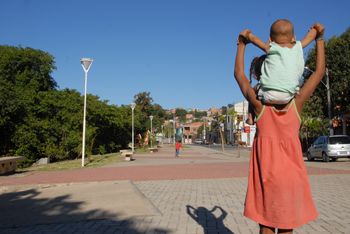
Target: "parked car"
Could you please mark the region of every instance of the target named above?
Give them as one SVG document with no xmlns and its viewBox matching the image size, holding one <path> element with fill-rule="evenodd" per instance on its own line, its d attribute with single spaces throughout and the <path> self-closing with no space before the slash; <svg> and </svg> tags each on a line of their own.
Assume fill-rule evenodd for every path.
<svg viewBox="0 0 350 234">
<path fill-rule="evenodd" d="M 350 137 L 345 135 L 335 135 L 331 136 L 321 136 L 317 138 L 314 142 L 309 148 L 307 152 L 307 159 L 312 162 L 315 158 L 319 158 L 323 160 L 325 162 L 329 162 L 329 160 L 335 161 L 339 158 L 343 158 L 347 157 L 350 158 Z"/>
<path fill-rule="evenodd" d="M 196 144 L 203 144 L 203 140 L 199 139 L 197 139 L 193 142 Z"/>
</svg>

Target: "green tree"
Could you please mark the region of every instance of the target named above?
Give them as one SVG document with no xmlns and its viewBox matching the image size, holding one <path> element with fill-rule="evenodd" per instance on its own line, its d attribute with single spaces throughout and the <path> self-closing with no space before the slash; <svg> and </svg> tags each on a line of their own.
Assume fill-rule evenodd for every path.
<svg viewBox="0 0 350 234">
<path fill-rule="evenodd" d="M 234 118 L 236 115 L 237 117 L 237 112 L 233 109 L 235 108 L 231 108 L 227 110 L 227 115 L 232 116 Z"/>
<path fill-rule="evenodd" d="M 350 28 L 338 37 L 333 37 L 326 42 L 326 62 L 329 73 L 331 96 L 332 116 L 339 116 L 345 111 L 350 109 L 349 98 L 350 94 Z M 327 101 L 327 93 L 325 85 L 320 84 L 316 90 L 312 98 L 307 102 L 303 111 L 307 117 L 324 118 L 328 118 Z M 308 55 L 306 65 L 312 69 L 315 70 L 316 57 L 315 48 L 313 48 Z"/>
<path fill-rule="evenodd" d="M 51 74 L 55 68 L 53 56 L 43 51 L 27 48 L 0 46 L 0 155 L 13 154 L 25 156 L 29 164 L 42 157 L 49 157 L 52 161 L 56 161 L 81 157 L 82 139 L 83 105 L 83 96 L 75 90 L 66 89 L 57 91 L 57 86 Z M 105 100 L 101 100 L 98 96 L 87 94 L 87 100 L 86 151 L 88 155 L 110 153 L 126 147 L 131 140 L 131 107 L 111 105 Z M 135 133 L 142 133 L 149 128 L 149 115 L 154 115 L 154 126 L 157 131 L 167 114 L 159 104 L 154 104 L 149 92 L 145 92 L 135 95 L 135 101 L 137 105 L 135 112 Z"/>
<path fill-rule="evenodd" d="M 320 118 L 307 117 L 303 116 L 302 118 L 301 125 L 301 136 L 303 144 L 303 149 L 305 152 L 308 148 L 311 142 L 318 136 L 326 134 L 327 131 L 328 121 Z"/>
<path fill-rule="evenodd" d="M 50 157 L 52 161 L 77 157 L 80 151 L 79 147 L 81 143 L 82 100 L 80 95 L 77 91 L 67 90 L 62 91 L 52 90 L 54 91 L 39 92 L 35 100 L 36 105 L 32 105 L 27 108 L 27 114 L 24 119 L 23 124 L 19 125 L 15 134 L 14 138 L 16 145 L 16 153 L 27 157 L 29 161 L 34 161 L 41 157 Z"/>
<path fill-rule="evenodd" d="M 26 48 L 7 46 L 0 46 L 0 131 L 0 155 L 12 153 L 15 147 L 14 136 L 18 128 L 25 123 L 25 120 L 28 116 L 28 107 L 34 105 L 39 92 L 53 90 L 56 88 L 56 83 L 51 76 L 52 71 L 55 69 L 54 60 L 52 56 L 45 52 L 39 50 L 35 50 L 31 48 Z"/>
<path fill-rule="evenodd" d="M 15 87 L 9 84 L 4 80 L 0 79 L 0 155 L 9 153 L 14 146 L 12 139 L 12 137 L 16 130 L 16 126 L 23 121 L 22 117 L 25 111 L 25 107 L 20 101 L 17 96 L 16 92 Z"/>
<path fill-rule="evenodd" d="M 152 107 L 153 99 L 151 96 L 150 92 L 140 92 L 134 96 L 134 101 L 136 104 L 138 109 L 139 109 L 148 116 L 151 115 L 151 111 Z"/>
<path fill-rule="evenodd" d="M 153 133 L 161 132 L 161 126 L 164 122 L 165 118 L 166 120 L 167 115 L 164 109 L 158 104 L 154 104 L 150 92 L 143 92 L 136 94 L 134 97 L 134 101 L 136 105 L 135 111 L 137 112 L 135 115 L 135 119 L 138 119 L 140 124 L 137 133 L 141 133 L 143 135 L 148 131 L 146 130 L 150 130 L 150 125 L 151 125 L 149 116 L 151 115 L 154 117 L 152 121 L 153 129 Z"/>
<path fill-rule="evenodd" d="M 176 110 L 175 115 L 179 117 L 181 122 L 186 122 L 186 117 L 187 111 L 185 109 L 181 108 L 176 108 Z"/>
<path fill-rule="evenodd" d="M 140 129 L 139 130 L 142 135 L 144 135 L 148 128 L 149 130 L 150 128 L 150 123 L 149 116 L 152 115 L 152 107 L 153 99 L 151 96 L 150 92 L 140 92 L 134 96 L 134 102 L 136 105 L 135 109 L 135 113 L 138 112 L 135 115 L 135 119 L 138 119 L 142 124 Z"/>
<path fill-rule="evenodd" d="M 194 113 L 194 117 L 200 119 L 198 118 L 206 117 L 207 116 L 207 112 L 205 111 L 199 111 L 195 110 Z"/>
</svg>

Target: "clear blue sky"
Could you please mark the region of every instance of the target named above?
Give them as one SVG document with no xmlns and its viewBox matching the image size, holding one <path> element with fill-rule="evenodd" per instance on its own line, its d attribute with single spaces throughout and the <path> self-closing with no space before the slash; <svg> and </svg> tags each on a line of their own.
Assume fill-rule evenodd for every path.
<svg viewBox="0 0 350 234">
<path fill-rule="evenodd" d="M 54 1 L 48 0 L 1 0 L 0 5 L 0 44 L 35 48 L 47 51 L 55 57 L 57 69 L 52 75 L 61 89 L 66 88 L 75 89 L 83 93 L 84 89 L 84 75 L 80 62 L 80 57 L 92 57 L 94 61 L 89 73 L 88 92 L 99 96 L 104 100 L 109 100 L 111 104 L 129 104 L 137 92 L 149 91 L 155 102 L 166 108 L 180 107 L 187 108 L 195 107 L 200 108 L 218 107 L 242 100 L 242 96 L 233 78 L 233 68 L 236 37 L 242 29 L 249 28 L 262 39 L 267 40 L 270 24 L 278 18 L 288 18 L 294 23 L 296 38 L 302 38 L 311 24 L 318 21 L 326 25 L 326 38 L 342 34 L 350 25 L 350 4 L 348 0 L 330 1 L 286 1 L 182 0 L 101 0 L 97 1 L 67 0 Z M 250 46 L 247 51 L 246 67 L 253 56 L 261 54 L 260 51 Z"/>
</svg>

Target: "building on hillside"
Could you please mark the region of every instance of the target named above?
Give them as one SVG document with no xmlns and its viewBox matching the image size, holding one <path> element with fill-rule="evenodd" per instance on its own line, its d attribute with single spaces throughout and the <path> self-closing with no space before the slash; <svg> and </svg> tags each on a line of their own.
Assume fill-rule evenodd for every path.
<svg viewBox="0 0 350 234">
<path fill-rule="evenodd" d="M 200 138 L 200 135 L 197 133 L 199 128 L 203 125 L 203 122 L 195 122 L 191 123 L 188 123 L 183 125 L 184 130 L 183 131 L 184 143 L 187 144 L 191 144 L 196 140 L 194 139 Z"/>
<path fill-rule="evenodd" d="M 236 112 L 236 116 L 232 116 L 226 115 L 225 127 L 226 139 L 228 139 L 228 142 L 232 144 L 235 143 L 239 143 L 244 144 L 248 146 L 252 146 L 254 137 L 255 135 L 256 129 L 255 125 L 249 125 L 245 123 L 248 116 L 248 103 L 245 99 L 244 101 L 233 104 L 228 110 L 232 109 Z"/>
<path fill-rule="evenodd" d="M 186 114 L 185 119 L 186 117 L 186 123 L 191 123 L 192 122 L 194 117 L 193 114 Z"/>
<path fill-rule="evenodd" d="M 207 112 L 207 110 L 195 108 L 193 111 L 193 112 L 197 111 L 195 112 Z"/>
<path fill-rule="evenodd" d="M 207 116 L 212 116 L 221 114 L 221 109 L 220 109 L 213 107 L 211 108 L 207 111 Z"/>
</svg>

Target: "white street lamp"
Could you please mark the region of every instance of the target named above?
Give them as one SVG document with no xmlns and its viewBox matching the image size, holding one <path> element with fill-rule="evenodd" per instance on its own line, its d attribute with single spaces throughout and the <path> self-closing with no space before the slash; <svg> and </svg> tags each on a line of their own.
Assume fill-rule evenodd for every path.
<svg viewBox="0 0 350 234">
<path fill-rule="evenodd" d="M 91 65 L 93 61 L 93 59 L 89 58 L 83 58 L 80 60 L 85 74 L 85 84 L 84 99 L 84 103 L 83 122 L 83 127 L 82 152 L 82 167 L 86 166 L 85 165 L 84 161 L 85 157 L 85 139 L 86 121 L 86 103 L 87 97 L 86 99 L 87 87 L 87 75 Z"/>
<path fill-rule="evenodd" d="M 135 103 L 131 103 L 130 106 L 132 110 L 132 153 L 134 153 L 134 110 L 136 106 L 136 105 Z"/>
<path fill-rule="evenodd" d="M 173 120 L 173 131 L 174 129 L 173 133 L 174 131 L 173 138 L 173 143 L 175 146 L 176 140 L 176 118 L 174 113 Z"/>
<path fill-rule="evenodd" d="M 173 133 L 174 135 L 174 130 L 172 130 L 173 134 L 170 134 L 170 136 L 172 139 L 173 140 L 174 140 Z M 171 120 L 168 121 L 171 123 L 173 123 L 175 121 L 171 119 Z"/>
<path fill-rule="evenodd" d="M 326 68 L 326 72 L 325 75 L 326 79 L 326 83 L 324 83 L 321 79 L 321 83 L 326 87 L 327 93 L 327 100 L 328 110 L 329 126 L 328 124 L 329 134 L 332 135 L 333 135 L 332 119 L 331 114 L 331 102 L 330 87 L 328 71 L 328 68 Z M 309 72 L 313 73 L 314 71 L 307 67 L 305 67 L 305 71 L 306 70 Z"/>
<path fill-rule="evenodd" d="M 162 134 L 162 136 L 161 140 L 162 139 L 161 143 L 163 146 L 163 142 L 165 138 L 164 135 L 164 126 L 162 123 L 161 128 Z"/>
<path fill-rule="evenodd" d="M 184 125 L 182 124 L 180 124 L 180 128 L 182 133 L 180 134 L 181 138 L 181 143 L 184 143 L 184 139 L 185 141 L 184 136 L 185 138 L 184 131 Z"/>
<path fill-rule="evenodd" d="M 212 122 L 210 121 L 208 122 L 209 132 L 209 136 L 208 143 L 208 147 L 210 147 L 211 135 L 211 126 Z"/>
<path fill-rule="evenodd" d="M 151 123 L 151 135 L 150 139 L 151 143 L 151 148 L 153 148 L 152 140 L 153 136 L 153 131 L 152 124 L 153 116 L 151 115 L 149 116 Z"/>
<path fill-rule="evenodd" d="M 203 140 L 204 145 L 206 141 L 206 120 L 204 120 L 203 127 L 203 138 L 202 136 Z"/>
</svg>

